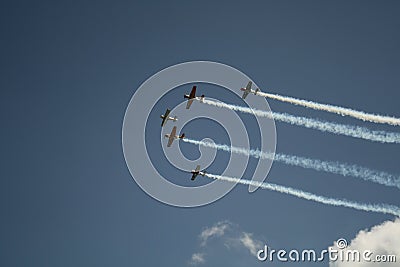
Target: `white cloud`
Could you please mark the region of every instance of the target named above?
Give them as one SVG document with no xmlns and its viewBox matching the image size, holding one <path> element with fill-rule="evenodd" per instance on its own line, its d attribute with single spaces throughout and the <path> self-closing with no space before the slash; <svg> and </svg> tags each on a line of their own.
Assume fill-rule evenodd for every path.
<svg viewBox="0 0 400 267">
<path fill-rule="evenodd" d="M 189 262 L 192 265 L 196 265 L 205 263 L 204 253 L 194 253 L 191 258 Z"/>
<path fill-rule="evenodd" d="M 254 239 L 252 234 L 250 233 L 243 232 L 239 240 L 243 246 L 249 250 L 252 255 L 256 256 L 259 249 L 262 248 L 263 245 L 261 241 Z"/>
<path fill-rule="evenodd" d="M 253 256 L 256 256 L 258 250 L 264 247 L 263 246 L 262 242 L 254 238 L 252 233 L 244 232 L 240 230 L 239 226 L 228 221 L 221 221 L 216 223 L 212 226 L 206 228 L 199 234 L 200 244 L 199 250 L 192 255 L 189 261 L 189 265 L 197 265 L 202 264 L 206 262 L 206 256 L 205 252 L 210 251 L 214 252 L 219 250 L 217 246 L 222 244 L 228 249 L 235 248 L 233 249 L 244 251 L 246 254 L 248 250 Z M 209 245 L 209 241 L 213 237 L 217 242 L 213 243 Z"/>
<path fill-rule="evenodd" d="M 258 251 L 264 247 L 262 242 L 254 238 L 252 233 L 244 232 L 240 232 L 226 238 L 226 240 L 224 244 L 226 248 L 230 249 L 233 248 L 241 250 L 244 248 L 250 252 L 253 256 L 256 256 Z"/>
<path fill-rule="evenodd" d="M 201 241 L 201 246 L 205 246 L 206 245 L 209 238 L 216 236 L 216 237 L 220 237 L 224 235 L 226 230 L 230 227 L 230 223 L 227 221 L 226 221 L 217 222 L 217 223 L 211 227 L 204 229 L 199 236 Z"/>
<path fill-rule="evenodd" d="M 381 267 L 389 267 L 400 266 L 400 219 L 398 218 L 394 221 L 387 221 L 380 225 L 375 226 L 369 231 L 365 230 L 361 230 L 351 242 L 347 249 L 356 250 L 360 251 L 362 256 L 363 251 L 368 250 L 373 252 L 371 259 L 375 259 L 375 255 L 396 255 L 396 262 L 384 262 L 380 263 L 376 262 L 367 262 L 362 259 L 361 255 L 361 262 L 352 262 L 338 261 L 330 263 L 330 267 Z M 332 249 L 337 249 L 335 245 Z"/>
</svg>

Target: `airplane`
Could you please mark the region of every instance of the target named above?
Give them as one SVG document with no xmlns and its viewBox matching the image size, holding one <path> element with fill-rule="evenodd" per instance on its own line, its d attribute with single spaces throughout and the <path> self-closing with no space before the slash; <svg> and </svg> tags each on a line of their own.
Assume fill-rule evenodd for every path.
<svg viewBox="0 0 400 267">
<path fill-rule="evenodd" d="M 200 165 L 197 165 L 196 169 L 191 171 L 192 175 L 191 179 L 192 181 L 195 180 L 195 179 L 199 174 L 203 176 L 205 176 L 206 172 L 205 170 L 201 171 L 200 170 Z"/>
<path fill-rule="evenodd" d="M 171 111 L 170 109 L 166 109 L 166 110 L 165 114 L 160 116 L 160 117 L 162 120 L 161 126 L 163 126 L 161 127 L 165 126 L 168 120 L 177 121 L 177 116 L 171 117 L 169 117 L 169 115 Z"/>
<path fill-rule="evenodd" d="M 170 134 L 166 134 L 165 137 L 166 138 L 168 138 L 168 142 L 167 147 L 170 147 L 175 139 L 182 139 L 186 136 L 185 135 L 183 132 L 181 135 L 176 135 L 177 128 L 178 127 L 174 126 Z"/>
<path fill-rule="evenodd" d="M 197 86 L 193 86 L 191 91 L 189 95 L 184 94 L 184 98 L 187 98 L 188 100 L 186 107 L 186 109 L 189 109 L 194 99 L 196 99 L 196 90 Z M 204 95 L 205 94 L 201 95 L 200 100 L 201 101 L 205 100 L 204 99 Z"/>
<path fill-rule="evenodd" d="M 252 87 L 252 83 L 253 82 L 249 81 L 246 87 L 247 88 L 242 88 L 239 90 L 244 91 L 242 98 L 245 99 L 249 93 L 253 93 L 255 96 L 260 91 L 259 88 L 256 88 L 256 90 L 252 90 L 251 87 Z"/>
</svg>

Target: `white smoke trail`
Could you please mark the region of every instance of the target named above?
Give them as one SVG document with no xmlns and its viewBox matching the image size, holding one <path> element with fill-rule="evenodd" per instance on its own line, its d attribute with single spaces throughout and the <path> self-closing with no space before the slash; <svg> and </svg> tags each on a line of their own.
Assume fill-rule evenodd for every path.
<svg viewBox="0 0 400 267">
<path fill-rule="evenodd" d="M 205 141 L 200 141 L 186 138 L 181 141 L 207 147 L 209 147 L 228 152 L 236 153 L 257 158 L 273 160 L 290 165 L 318 171 L 322 171 L 339 175 L 360 178 L 366 181 L 369 181 L 383 185 L 396 187 L 400 189 L 400 177 L 389 173 L 375 170 L 356 165 L 351 164 L 319 160 L 296 156 L 295 155 L 275 154 L 258 150 L 248 149 L 209 142 Z"/>
<path fill-rule="evenodd" d="M 276 94 L 266 93 L 262 92 L 258 92 L 257 95 L 285 102 L 310 108 L 317 110 L 321 110 L 329 112 L 338 114 L 344 116 L 349 116 L 365 121 L 377 123 L 388 124 L 397 126 L 400 125 L 400 118 L 397 118 L 389 116 L 385 116 L 374 114 L 364 112 L 342 107 L 326 104 L 317 103 L 312 101 L 299 99 L 291 97 L 283 96 Z"/>
<path fill-rule="evenodd" d="M 206 173 L 205 176 L 213 179 L 225 181 L 247 185 L 252 185 L 257 187 L 291 195 L 308 200 L 330 205 L 337 206 L 341 206 L 355 209 L 364 211 L 384 213 L 387 214 L 391 214 L 396 216 L 400 216 L 400 208 L 396 206 L 392 205 L 384 204 L 374 204 L 360 203 L 344 199 L 330 198 L 314 194 L 297 189 L 280 185 L 269 183 L 254 181 L 247 180 L 223 176 Z"/>
<path fill-rule="evenodd" d="M 323 121 L 315 119 L 295 116 L 285 113 L 269 112 L 225 103 L 205 99 L 202 102 L 213 106 L 230 109 L 236 111 L 252 114 L 256 116 L 270 118 L 290 124 L 319 130 L 323 132 L 327 132 L 373 141 L 384 143 L 400 143 L 400 133 L 370 130 L 366 128 L 357 126 L 346 125 Z"/>
</svg>

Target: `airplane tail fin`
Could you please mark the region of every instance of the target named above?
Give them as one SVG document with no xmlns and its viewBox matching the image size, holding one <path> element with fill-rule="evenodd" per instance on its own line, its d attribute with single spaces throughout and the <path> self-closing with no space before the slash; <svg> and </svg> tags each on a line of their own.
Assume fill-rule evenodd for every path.
<svg viewBox="0 0 400 267">
<path fill-rule="evenodd" d="M 183 133 L 178 137 L 181 139 L 183 139 L 185 136 L 185 134 Z"/>
<path fill-rule="evenodd" d="M 174 116 L 174 117 L 173 121 L 177 121 L 177 116 Z"/>
<path fill-rule="evenodd" d="M 259 88 L 256 88 L 255 92 L 255 96 L 260 90 Z"/>
</svg>

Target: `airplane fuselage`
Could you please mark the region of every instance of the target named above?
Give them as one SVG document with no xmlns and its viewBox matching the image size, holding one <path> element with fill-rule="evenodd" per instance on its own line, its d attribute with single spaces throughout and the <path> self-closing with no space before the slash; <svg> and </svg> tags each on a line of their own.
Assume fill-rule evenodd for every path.
<svg viewBox="0 0 400 267">
<path fill-rule="evenodd" d="M 166 120 L 178 121 L 177 120 L 177 118 L 175 117 L 167 117 Z M 166 117 L 163 115 L 159 116 L 163 119 Z"/>
<path fill-rule="evenodd" d="M 243 88 L 240 88 L 240 90 L 248 93 L 253 93 L 251 94 L 257 95 L 257 94 L 260 90 L 257 88 L 256 90 Z"/>
</svg>

